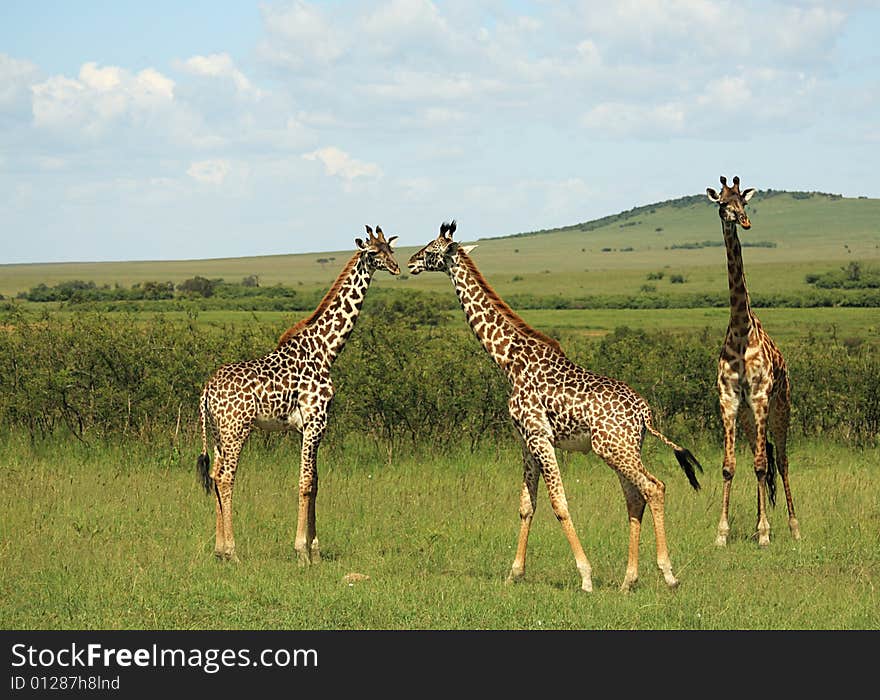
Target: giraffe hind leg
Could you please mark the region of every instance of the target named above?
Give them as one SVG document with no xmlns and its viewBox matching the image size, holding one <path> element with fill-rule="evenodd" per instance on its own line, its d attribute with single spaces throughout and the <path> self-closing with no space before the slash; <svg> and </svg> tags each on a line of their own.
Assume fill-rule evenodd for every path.
<svg viewBox="0 0 880 700">
<path fill-rule="evenodd" d="M 243 446 L 244 438 L 230 443 L 228 440 L 223 450 L 215 448 L 216 459 L 213 474 L 215 492 L 217 499 L 216 511 L 217 519 L 217 531 L 215 549 L 215 554 L 218 558 L 235 563 L 239 562 L 235 549 L 233 529 L 233 513 L 232 500 L 236 469 L 241 450 Z"/>
<path fill-rule="evenodd" d="M 306 566 L 321 559 L 317 540 L 315 512 L 318 482 L 317 453 L 326 428 L 326 411 L 316 415 L 303 429 L 300 470 L 298 490 L 298 509 L 297 524 L 294 547 L 299 563 Z"/>
<path fill-rule="evenodd" d="M 625 496 L 630 528 L 627 566 L 624 580 L 621 586 L 621 591 L 628 592 L 634 588 L 638 580 L 638 553 L 642 520 L 646 504 L 645 500 L 637 488 L 620 473 L 617 473 Z"/>
<path fill-rule="evenodd" d="M 770 430 L 776 441 L 776 468 L 781 478 L 786 499 L 790 532 L 793 539 L 797 540 L 801 538 L 799 526 L 794 507 L 789 480 L 789 474 L 787 452 L 787 436 L 789 424 L 790 410 L 784 399 L 775 398 L 771 401 L 769 417 Z"/>
<path fill-rule="evenodd" d="M 524 577 L 527 546 L 530 529 L 536 507 L 538 479 L 540 474 L 540 469 L 523 443 L 522 447 L 523 457 L 523 483 L 521 488 L 519 513 L 520 517 L 520 529 L 515 558 L 507 579 L 508 584 L 520 581 Z"/>
<path fill-rule="evenodd" d="M 629 555 L 627 570 L 622 589 L 628 591 L 637 579 L 638 551 L 642 515 L 646 503 L 650 510 L 654 525 L 656 548 L 656 563 L 667 585 L 671 588 L 676 588 L 680 583 L 674 575 L 669 554 L 665 526 L 665 486 L 663 482 L 652 475 L 645 468 L 636 449 L 632 455 L 628 453 L 623 457 L 615 455 L 613 459 L 606 457 L 605 461 L 618 473 L 626 497 L 630 526 Z"/>
<path fill-rule="evenodd" d="M 219 448 L 215 447 L 214 462 L 214 469 L 206 476 L 210 483 L 205 485 L 215 497 L 215 512 L 216 516 L 215 533 L 215 542 L 214 555 L 219 559 L 224 559 L 226 551 L 226 543 L 223 525 L 223 507 L 219 488 L 215 479 L 215 475 L 221 463 L 221 454 Z"/>
</svg>

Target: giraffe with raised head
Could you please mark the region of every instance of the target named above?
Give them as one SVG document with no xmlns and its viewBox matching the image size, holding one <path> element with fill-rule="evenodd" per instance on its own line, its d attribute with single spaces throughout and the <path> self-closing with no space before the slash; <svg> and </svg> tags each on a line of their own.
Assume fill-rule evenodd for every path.
<svg viewBox="0 0 880 700">
<path fill-rule="evenodd" d="M 733 186 L 728 186 L 726 177 L 721 176 L 722 191 L 707 187 L 707 198 L 718 205 L 726 251 L 730 297 L 730 317 L 718 364 L 717 385 L 724 432 L 724 440 L 722 509 L 715 544 L 726 546 L 730 528 L 728 518 L 730 491 L 736 468 L 735 450 L 736 424 L 739 415 L 754 457 L 754 468 L 757 481 L 757 517 L 756 534 L 760 547 L 770 543 L 770 524 L 767 515 L 767 498 L 775 506 L 776 472 L 781 476 L 787 503 L 790 532 L 794 539 L 800 539 L 800 532 L 791 494 L 786 443 L 791 411 L 789 378 L 784 357 L 752 310 L 745 281 L 741 246 L 737 231 L 737 225 L 748 231 L 752 226 L 744 207 L 756 191 L 753 187 L 740 191 L 740 178 L 733 177 Z M 768 438 L 768 428 L 776 442 L 775 452 Z"/>
<path fill-rule="evenodd" d="M 267 431 L 298 430 L 302 436 L 297 527 L 294 545 L 300 562 L 307 564 L 320 559 L 315 518 L 315 508 L 318 489 L 317 453 L 327 425 L 329 409 L 334 393 L 330 370 L 354 327 L 373 276 L 378 269 L 397 275 L 401 272 L 392 250 L 396 235 L 386 239 L 380 227 L 374 231 L 367 225 L 368 239 L 355 238 L 357 249 L 314 311 L 282 334 L 276 348 L 260 358 L 226 364 L 217 369 L 202 390 L 199 404 L 203 449 L 198 459 L 198 468 L 205 490 L 216 497 L 215 557 L 236 562 L 232 517 L 232 497 L 236 471 L 242 448 L 254 426 Z M 213 468 L 208 453 L 208 429 L 214 441 Z"/>
<path fill-rule="evenodd" d="M 411 257 L 407 266 L 413 276 L 425 271 L 444 271 L 451 280 L 466 317 L 476 337 L 508 379 L 510 386 L 508 411 L 520 438 L 523 458 L 523 479 L 520 497 L 520 529 L 517 548 L 508 581 L 517 581 L 524 577 L 528 536 L 535 511 L 539 476 L 544 478 L 553 510 L 570 545 L 581 580 L 581 590 L 592 591 L 592 568 L 583 550 L 571 518 L 556 457 L 556 449 L 596 453 L 617 473 L 626 501 L 629 523 L 628 561 L 621 589 L 628 592 L 638 580 L 638 553 L 642 517 L 647 503 L 653 516 L 658 566 L 668 586 L 678 586 L 668 554 L 664 512 L 665 484 L 646 470 L 641 459 L 641 448 L 646 429 L 672 449 L 694 489 L 700 488 L 694 469 L 703 469 L 689 451 L 673 443 L 653 426 L 652 411 L 646 401 L 625 383 L 588 371 L 568 359 L 558 341 L 527 325 L 490 286 L 469 255 L 474 246 L 463 246 L 453 239 L 456 222 L 442 224 L 439 235 Z"/>
</svg>

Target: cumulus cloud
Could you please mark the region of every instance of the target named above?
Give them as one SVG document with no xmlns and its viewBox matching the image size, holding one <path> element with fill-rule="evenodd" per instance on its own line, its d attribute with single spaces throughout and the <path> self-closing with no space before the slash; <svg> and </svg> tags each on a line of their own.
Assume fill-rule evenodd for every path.
<svg viewBox="0 0 880 700">
<path fill-rule="evenodd" d="M 323 164 L 326 174 L 341 178 L 349 183 L 358 178 L 372 179 L 381 177 L 382 171 L 378 165 L 364 162 L 354 159 L 347 153 L 334 146 L 329 146 L 304 154 L 302 158 L 312 161 L 319 161 Z"/>
<path fill-rule="evenodd" d="M 133 74 L 121 68 L 110 66 L 101 68 L 95 63 L 86 63 L 81 68 L 77 78 L 54 76 L 45 81 L 32 86 L 34 122 L 37 126 L 68 131 L 78 130 L 95 135 L 107 129 L 116 121 L 138 121 L 170 106 L 174 99 L 174 81 L 151 68 Z"/>
</svg>

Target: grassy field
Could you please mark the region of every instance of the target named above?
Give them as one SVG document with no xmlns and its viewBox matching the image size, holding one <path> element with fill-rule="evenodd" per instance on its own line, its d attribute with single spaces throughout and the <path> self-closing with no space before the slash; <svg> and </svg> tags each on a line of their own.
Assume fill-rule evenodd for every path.
<svg viewBox="0 0 880 700">
<path fill-rule="evenodd" d="M 479 243 L 473 255 L 485 275 L 502 295 L 522 293 L 572 297 L 599 294 L 638 294 L 643 284 L 655 285 L 658 293 L 677 294 L 713 292 L 726 293 L 727 283 L 724 247 L 673 249 L 674 245 L 722 240 L 717 208 L 702 197 L 684 207 L 661 203 L 634 214 L 625 213 L 597 228 L 584 224 L 532 235 L 485 239 L 460 221 L 458 237 L 463 241 Z M 803 200 L 790 194 L 758 195 L 749 205 L 753 228 L 741 234 L 742 241 L 771 241 L 775 248 L 746 247 L 743 253 L 749 287 L 764 293 L 808 291 L 805 274 L 835 270 L 853 260 L 880 267 L 880 200 L 814 196 Z M 285 284 L 304 291 L 327 288 L 355 249 L 307 254 L 181 261 L 146 261 L 0 265 L 0 294 L 12 296 L 42 282 L 50 286 L 71 279 L 128 287 L 137 282 L 170 280 L 177 283 L 197 275 L 237 282 L 249 275 L 259 275 L 261 285 Z M 374 285 L 417 290 L 447 290 L 450 286 L 445 275 L 422 275 L 415 279 L 404 274 L 396 278 L 378 273 Z M 393 232 L 400 237 L 397 259 L 401 262 L 436 235 L 440 221 L 428 223 L 423 231 Z M 647 281 L 648 273 L 664 272 L 663 280 Z M 682 275 L 686 282 L 676 285 L 669 280 L 674 273 Z"/>
<path fill-rule="evenodd" d="M 648 467 L 667 483 L 667 526 L 674 569 L 682 583 L 676 592 L 666 589 L 654 563 L 652 522 L 646 514 L 642 543 L 639 587 L 629 596 L 618 591 L 625 567 L 627 528 L 623 499 L 616 477 L 595 456 L 565 455 L 561 462 L 572 514 L 593 569 L 595 593 L 583 595 L 568 545 L 552 515 L 543 485 L 531 538 L 526 580 L 512 587 L 504 584 L 515 546 L 520 468 L 514 445 L 422 459 L 381 459 L 370 448 L 322 448 L 318 524 L 324 560 L 308 569 L 297 566 L 292 552 L 296 507 L 293 493 L 298 455 L 296 438 L 272 440 L 272 450 L 253 440 L 245 450 L 236 491 L 236 538 L 241 565 L 223 565 L 212 558 L 214 507 L 195 480 L 196 445 L 187 445 L 181 455 L 136 444 L 113 443 L 92 449 L 66 441 L 35 445 L 7 436 L 4 446 L 4 488 L 0 494 L 0 616 L 6 629 L 876 629 L 880 623 L 880 504 L 875 487 L 878 450 L 860 452 L 836 443 L 794 443 L 791 450 L 792 486 L 804 539 L 792 542 L 787 531 L 784 503 L 771 512 L 772 544 L 760 551 L 751 536 L 754 525 L 754 478 L 744 453 L 732 492 L 730 545 L 721 551 L 712 544 L 720 506 L 720 451 L 714 441 L 690 445 L 706 467 L 701 492 L 693 492 L 670 455 L 648 439 L 645 452 Z M 351 571 L 371 577 L 349 586 L 342 578 Z"/>
<path fill-rule="evenodd" d="M 701 330 L 705 328 L 718 335 L 720 343 L 726 329 L 730 311 L 725 308 L 696 308 L 692 309 L 563 309 L 518 310 L 519 315 L 536 329 L 565 336 L 570 334 L 600 337 L 624 326 L 649 330 L 666 330 L 674 332 Z M 860 338 L 869 342 L 880 343 L 880 308 L 818 307 L 814 308 L 772 308 L 755 310 L 768 332 L 779 342 L 813 336 L 819 338 Z M 309 313 L 298 312 L 209 310 L 198 312 L 197 319 L 200 324 L 224 328 L 228 326 L 241 327 L 254 321 L 276 323 L 279 333 Z M 172 319 L 185 319 L 189 312 L 179 311 L 161 312 L 162 317 Z M 465 325 L 463 317 L 457 309 L 450 312 L 450 323 Z M 138 312 L 135 317 L 149 320 L 160 314 L 153 312 Z M 28 304 L 29 309 L 35 310 L 44 305 Z"/>
</svg>

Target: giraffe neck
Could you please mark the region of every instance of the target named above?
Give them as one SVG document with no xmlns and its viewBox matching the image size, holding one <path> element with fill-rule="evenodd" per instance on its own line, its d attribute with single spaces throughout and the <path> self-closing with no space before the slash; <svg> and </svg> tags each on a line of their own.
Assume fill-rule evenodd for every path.
<svg viewBox="0 0 880 700">
<path fill-rule="evenodd" d="M 741 246 L 737 233 L 736 223 L 724 221 L 722 225 L 727 257 L 728 276 L 730 297 L 730 312 L 729 329 L 732 333 L 743 337 L 747 336 L 752 326 L 752 315 L 749 296 L 746 285 L 743 266 Z"/>
<path fill-rule="evenodd" d="M 298 335 L 312 340 L 311 347 L 317 347 L 326 364 L 330 364 L 338 357 L 355 325 L 373 274 L 359 253 L 351 258 L 315 310 L 311 315 L 294 326 L 283 335 L 279 343 L 279 347 L 292 336 Z"/>
<path fill-rule="evenodd" d="M 516 361 L 523 349 L 531 345 L 540 344 L 550 347 L 561 353 L 561 348 L 555 340 L 528 326 L 501 298 L 491 287 L 465 252 L 459 251 L 458 261 L 447 269 L 461 305 L 470 326 L 483 347 L 509 378 L 513 378 L 520 366 Z"/>
</svg>

